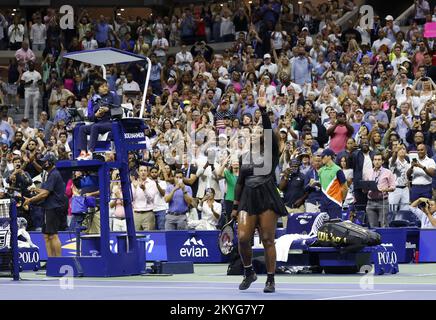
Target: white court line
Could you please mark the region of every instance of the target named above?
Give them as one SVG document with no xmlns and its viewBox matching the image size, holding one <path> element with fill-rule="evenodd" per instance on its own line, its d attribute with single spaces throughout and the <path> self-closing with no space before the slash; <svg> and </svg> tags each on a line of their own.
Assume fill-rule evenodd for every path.
<svg viewBox="0 0 436 320">
<path fill-rule="evenodd" d="M 232 288 L 226 287 L 215 287 L 211 286 L 207 287 L 201 287 L 189 286 L 185 287 L 177 286 L 133 286 L 125 285 L 127 286 L 105 285 L 94 285 L 74 284 L 74 288 L 99 288 L 130 289 L 172 289 L 205 290 L 209 291 L 212 290 L 220 290 L 227 291 Z M 346 291 L 355 292 L 361 292 L 363 289 L 348 289 L 328 288 L 316 289 L 294 288 L 281 288 L 277 290 L 280 291 L 336 291 L 341 292 Z M 26 287 L 59 287 L 59 284 L 46 284 L 26 283 L 28 284 L 20 283 L 9 283 L 3 285 Z M 254 285 L 250 288 L 263 288 L 263 286 L 254 286 Z M 379 291 L 383 292 L 384 290 L 373 289 L 368 291 Z"/>
<path fill-rule="evenodd" d="M 174 280 L 162 281 L 160 277 L 155 280 L 151 281 L 142 279 L 147 279 L 144 276 L 141 280 L 136 280 L 111 279 L 107 278 L 99 279 L 97 278 L 91 279 L 76 277 L 73 281 L 82 282 L 97 282 L 108 283 L 112 282 L 137 283 L 176 283 L 199 284 L 205 283 L 206 284 L 215 284 L 215 281 L 195 281 L 197 280 L 190 281 Z M 356 286 L 360 286 L 360 277 L 355 279 L 356 282 L 278 282 L 276 277 L 276 284 L 283 285 L 334 285 L 341 286 L 339 285 L 350 286 L 354 285 Z M 436 286 L 436 283 L 420 283 L 412 282 L 400 283 L 388 282 L 378 283 L 377 280 L 383 281 L 383 279 L 374 278 L 374 285 L 381 286 L 398 285 L 402 285 L 406 286 L 410 285 L 429 286 Z M 57 281 L 63 277 L 47 277 L 45 278 L 24 278 L 21 280 L 30 282 L 43 281 Z M 237 281 L 219 281 L 220 284 L 240 284 L 239 278 Z M 4 282 L 12 282 L 11 278 L 0 278 L 0 283 Z M 266 278 L 266 276 L 259 275 L 262 277 Z"/>
<path fill-rule="evenodd" d="M 406 292 L 410 292 L 415 290 L 395 290 L 393 291 L 387 291 L 374 293 L 370 293 L 357 295 L 339 296 L 333 297 L 323 298 L 315 299 L 318 300 L 331 300 L 344 299 L 351 298 L 368 296 L 381 295 L 388 294 Z"/>
<path fill-rule="evenodd" d="M 105 285 L 94 285 L 74 284 L 74 287 L 79 288 L 102 288 L 125 289 L 180 289 L 203 290 L 222 290 L 227 291 L 230 289 L 227 287 L 197 287 L 191 286 L 187 287 L 173 286 L 127 286 Z M 311 291 L 315 292 L 332 291 L 345 292 L 343 291 L 356 292 L 377 292 L 377 294 L 384 294 L 388 292 L 436 292 L 436 289 L 433 290 L 429 289 L 415 289 L 388 291 L 379 289 L 365 290 L 361 289 L 331 288 L 316 288 L 318 289 L 310 288 L 278 288 L 277 291 Z M 48 284 L 26 283 L 6 283 L 2 285 L 25 287 L 60 287 L 59 284 Z M 251 288 L 261 288 L 261 286 L 254 286 Z M 363 294 L 363 296 L 368 295 L 372 295 L 370 294 Z M 328 299 L 334 299 L 332 298 L 325 298 Z M 340 297 L 334 297 L 337 298 L 342 298 Z"/>
</svg>

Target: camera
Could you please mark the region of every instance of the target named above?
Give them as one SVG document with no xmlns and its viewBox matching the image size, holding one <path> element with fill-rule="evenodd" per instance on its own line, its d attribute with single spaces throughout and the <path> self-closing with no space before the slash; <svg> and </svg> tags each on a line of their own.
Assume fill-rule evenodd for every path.
<svg viewBox="0 0 436 320">
<path fill-rule="evenodd" d="M 17 207 L 21 207 L 24 201 L 24 198 L 21 196 L 16 195 L 16 193 L 20 193 L 20 195 L 22 191 L 20 188 L 12 187 L 6 187 L 5 194 L 5 198 L 9 199 L 13 199 L 16 202 L 17 206 Z M 32 191 L 31 196 L 33 196 L 36 194 L 33 192 Z"/>
<path fill-rule="evenodd" d="M 71 121 L 75 122 L 79 121 L 83 121 L 85 120 L 83 116 L 78 112 L 76 108 L 67 108 L 67 110 L 71 117 L 72 118 Z"/>
<path fill-rule="evenodd" d="M 428 200 L 420 203 L 419 203 L 418 207 L 421 209 L 425 209 L 429 204 Z"/>
</svg>

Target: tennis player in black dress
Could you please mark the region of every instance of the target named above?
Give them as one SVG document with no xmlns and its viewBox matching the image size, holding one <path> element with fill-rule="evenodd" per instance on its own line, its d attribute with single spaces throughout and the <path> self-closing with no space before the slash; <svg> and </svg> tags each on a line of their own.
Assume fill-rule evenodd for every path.
<svg viewBox="0 0 436 320">
<path fill-rule="evenodd" d="M 279 149 L 276 136 L 272 129 L 270 120 L 266 110 L 266 98 L 260 93 L 258 105 L 262 115 L 262 122 L 263 128 L 259 126 L 254 127 L 252 134 L 252 141 L 251 152 L 242 155 L 240 159 L 240 171 L 235 190 L 235 198 L 233 206 L 232 217 L 238 217 L 238 248 L 244 267 L 244 278 L 239 287 L 241 291 L 249 288 L 252 282 L 256 281 L 257 277 L 252 265 L 252 254 L 251 241 L 257 226 L 265 251 L 265 257 L 267 272 L 267 279 L 264 292 L 268 293 L 275 292 L 275 285 L 274 276 L 276 265 L 275 234 L 278 217 L 287 215 L 286 207 L 279 195 L 275 181 L 274 173 L 279 161 Z M 261 141 L 256 144 L 256 139 Z"/>
</svg>

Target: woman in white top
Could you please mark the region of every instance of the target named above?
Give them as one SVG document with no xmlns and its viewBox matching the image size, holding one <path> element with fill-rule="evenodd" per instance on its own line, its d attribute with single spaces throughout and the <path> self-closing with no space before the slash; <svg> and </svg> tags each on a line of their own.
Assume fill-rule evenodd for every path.
<svg viewBox="0 0 436 320">
<path fill-rule="evenodd" d="M 149 46 L 145 41 L 143 36 L 141 35 L 137 37 L 139 38 L 138 39 L 135 44 L 134 49 L 134 53 L 145 56 L 148 56 L 150 47 Z"/>
<path fill-rule="evenodd" d="M 399 105 L 406 100 L 406 88 L 410 86 L 408 82 L 408 80 L 407 75 L 403 73 L 399 73 L 395 81 L 391 86 L 391 91 L 395 91 L 395 99 L 397 100 L 398 104 Z"/>
<path fill-rule="evenodd" d="M 349 164 L 350 160 L 345 156 L 343 156 L 339 161 L 340 166 L 344 174 L 347 181 L 348 191 L 343 204 L 343 207 L 348 207 L 354 202 L 353 189 L 353 169 L 349 169 Z"/>
<path fill-rule="evenodd" d="M 419 78 L 416 82 L 413 88 L 415 92 L 419 92 L 418 97 L 419 95 L 419 104 L 420 108 L 415 111 L 420 112 L 422 108 L 423 108 L 427 101 L 431 99 L 435 93 L 436 86 L 434 82 L 433 82 L 431 78 L 426 77 L 424 78 Z M 418 84 L 418 83 L 422 83 L 422 90 L 415 91 Z"/>
<path fill-rule="evenodd" d="M 326 48 L 322 45 L 323 43 L 321 38 L 317 37 L 314 42 L 313 46 L 310 51 L 309 54 L 310 57 L 315 61 L 316 61 L 318 56 L 320 55 L 324 55 L 326 50 Z"/>
<path fill-rule="evenodd" d="M 235 35 L 235 28 L 231 16 L 230 18 L 230 13 L 226 10 L 225 10 L 222 15 L 221 19 L 220 30 L 220 36 L 222 41 L 234 41 Z"/>
<path fill-rule="evenodd" d="M 342 111 L 339 106 L 337 102 L 337 98 L 332 95 L 328 86 L 326 86 L 323 90 L 322 94 L 320 96 L 316 102 L 315 107 L 318 111 L 321 111 L 321 120 L 322 122 L 327 119 L 328 119 L 329 115 L 326 111 L 327 106 L 330 106 L 339 112 Z"/>
<path fill-rule="evenodd" d="M 198 178 L 198 188 L 196 198 L 203 198 L 207 189 L 212 187 L 215 191 L 215 200 L 223 200 L 223 195 L 220 188 L 219 183 L 220 178 L 217 173 L 217 168 L 219 167 L 218 163 L 210 164 L 208 158 L 204 155 L 196 160 L 198 168 L 196 174 Z"/>
<path fill-rule="evenodd" d="M 278 56 L 281 52 L 282 48 L 283 50 L 283 45 L 285 38 L 286 40 L 287 35 L 286 31 L 283 31 L 280 23 L 277 23 L 275 29 L 276 30 L 271 33 L 271 48 L 275 50 Z"/>
<path fill-rule="evenodd" d="M 215 201 L 215 190 L 212 188 L 207 188 L 205 195 L 196 208 L 201 212 L 201 220 L 194 220 L 188 221 L 188 228 L 198 230 L 217 230 L 217 224 L 220 217 L 221 216 L 222 206 L 219 202 Z"/>
<path fill-rule="evenodd" d="M 176 16 L 172 16 L 170 27 L 170 34 L 169 38 L 171 47 L 178 46 L 178 45 L 180 41 L 180 32 L 179 28 L 181 20 Z"/>
<path fill-rule="evenodd" d="M 111 219 L 111 231 L 126 231 L 125 213 L 123 203 L 123 199 L 121 187 L 121 183 L 118 169 L 114 169 L 111 175 L 111 181 L 110 185 L 111 195 L 109 205 L 109 215 Z"/>
</svg>

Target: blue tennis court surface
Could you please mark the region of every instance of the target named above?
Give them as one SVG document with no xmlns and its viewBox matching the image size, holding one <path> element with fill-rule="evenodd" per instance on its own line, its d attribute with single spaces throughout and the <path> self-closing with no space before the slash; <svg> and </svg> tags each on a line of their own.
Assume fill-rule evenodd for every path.
<svg viewBox="0 0 436 320">
<path fill-rule="evenodd" d="M 40 272 L 36 273 L 21 273 L 23 281 L 15 282 L 8 278 L 0 278 L 0 285 L 3 289 L 0 293 L 0 300 L 15 299 L 23 300 L 46 299 L 127 300 L 261 300 L 269 299 L 280 300 L 404 300 L 423 299 L 427 300 L 436 299 L 436 264 L 422 264 L 418 265 L 401 265 L 399 274 L 394 275 L 374 276 L 372 274 L 338 275 L 312 274 L 308 275 L 276 275 L 276 294 L 266 294 L 262 292 L 266 277 L 261 275 L 248 291 L 239 291 L 237 288 L 242 276 L 226 276 L 226 265 L 195 265 L 195 274 L 171 275 L 151 275 L 117 278 L 74 278 L 72 283 L 65 279 L 49 278 Z"/>
</svg>

